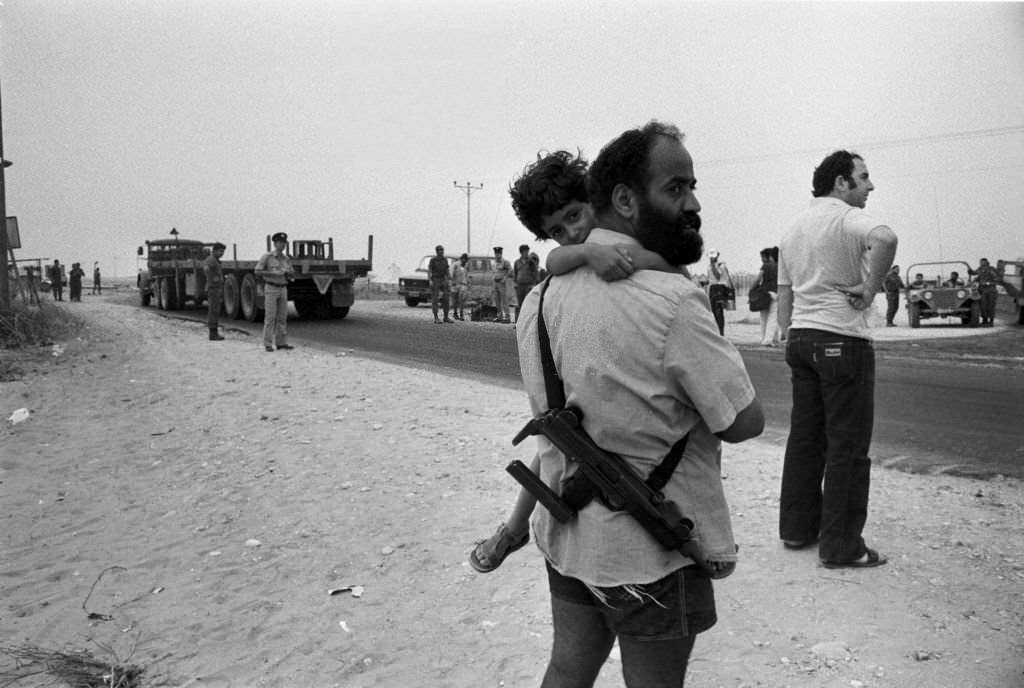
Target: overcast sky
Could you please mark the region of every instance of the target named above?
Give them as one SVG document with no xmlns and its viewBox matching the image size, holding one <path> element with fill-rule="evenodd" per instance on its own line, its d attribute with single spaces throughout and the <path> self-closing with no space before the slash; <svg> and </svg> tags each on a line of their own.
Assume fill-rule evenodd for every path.
<svg viewBox="0 0 1024 688">
<path fill-rule="evenodd" d="M 484 185 L 472 194 L 470 248 L 476 253 L 528 243 L 544 256 L 551 245 L 534 242 L 509 209 L 507 186 L 539 149 L 578 148 L 591 160 L 612 137 L 653 118 L 673 122 L 686 132 L 698 179 L 706 248 L 717 248 L 734 270 L 756 270 L 759 248 L 774 244 L 790 219 L 809 203 L 811 171 L 826 153 L 845 146 L 864 155 L 876 187 L 867 207 L 899 233 L 899 263 L 1024 257 L 1024 5 L 1017 3 L 830 3 L 466 1 L 3 0 L 0 9 L 0 75 L 6 179 L 7 215 L 18 216 L 23 248 L 16 255 L 101 265 L 107 275 L 136 273 L 135 247 L 176 227 L 183 237 L 238 245 L 239 258 L 259 257 L 267 234 L 284 229 L 294 238 L 334 238 L 339 257 L 362 258 L 373 234 L 375 275 L 385 279 L 392 264 L 408 271 L 439 242 L 454 254 L 467 249 L 467 196 L 452 183 Z"/>
</svg>

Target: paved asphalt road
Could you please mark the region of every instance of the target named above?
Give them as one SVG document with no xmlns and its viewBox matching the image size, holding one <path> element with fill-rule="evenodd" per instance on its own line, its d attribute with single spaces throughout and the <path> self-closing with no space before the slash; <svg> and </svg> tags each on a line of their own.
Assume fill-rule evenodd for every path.
<svg viewBox="0 0 1024 688">
<path fill-rule="evenodd" d="M 876 416 L 872 454 L 877 463 L 915 472 L 941 471 L 978 477 L 1005 475 L 1024 479 L 1024 425 L 1021 421 L 1024 395 L 1024 370 L 892 357 L 880 353 L 877 361 Z M 345 320 L 328 322 L 289 320 L 289 334 L 296 342 L 329 350 L 350 350 L 353 354 L 516 387 L 520 385 L 514 330 L 511 326 L 477 321 L 435 326 L 428 308 L 409 309 L 397 302 L 372 302 L 372 307 L 359 301 Z M 766 410 L 767 428 L 763 438 L 783 446 L 787 435 L 790 393 L 789 374 L 781 350 L 739 346 Z M 260 325 L 236 321 L 222 324 L 258 335 Z M 202 310 L 180 314 L 201 319 Z"/>
</svg>

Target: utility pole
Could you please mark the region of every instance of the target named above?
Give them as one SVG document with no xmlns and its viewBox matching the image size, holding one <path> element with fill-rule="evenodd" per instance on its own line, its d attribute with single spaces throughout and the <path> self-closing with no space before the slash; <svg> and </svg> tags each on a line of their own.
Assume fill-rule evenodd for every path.
<svg viewBox="0 0 1024 688">
<path fill-rule="evenodd" d="M 6 209 L 5 184 L 4 179 L 6 170 L 12 163 L 3 157 L 2 116 L 2 101 L 0 101 L 0 222 L 2 226 L 0 230 L 0 262 L 3 266 L 3 274 L 0 280 L 0 311 L 9 311 L 11 307 L 10 292 L 10 272 L 8 268 L 9 248 L 6 221 L 7 214 Z"/>
<path fill-rule="evenodd" d="M 472 192 L 476 190 L 482 190 L 484 184 L 480 183 L 479 185 L 475 186 L 467 182 L 463 185 L 459 185 L 455 180 L 453 183 L 454 187 L 464 191 L 467 199 L 467 244 L 466 251 L 468 255 L 471 251 L 470 246 L 470 197 Z"/>
</svg>

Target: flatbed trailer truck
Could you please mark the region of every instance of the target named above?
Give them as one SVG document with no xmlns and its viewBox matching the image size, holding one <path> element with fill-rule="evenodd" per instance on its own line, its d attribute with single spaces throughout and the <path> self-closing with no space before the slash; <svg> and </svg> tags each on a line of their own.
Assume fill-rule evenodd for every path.
<svg viewBox="0 0 1024 688">
<path fill-rule="evenodd" d="M 373 235 L 368 240 L 367 257 L 358 259 L 334 259 L 333 240 L 295 240 L 290 242 L 288 254 L 296 276 L 288 286 L 288 295 L 301 319 L 340 319 L 346 317 L 354 301 L 354 280 L 366 276 L 372 269 Z M 215 243 L 176 238 L 147 241 L 138 248 L 138 255 L 146 257 L 146 267 L 139 272 L 138 283 L 141 306 L 146 307 L 153 303 L 161 310 L 174 311 L 191 305 L 200 306 L 206 301 L 206 287 L 203 263 Z M 224 275 L 223 310 L 227 318 L 255 321 L 262 319 L 265 310 L 263 283 L 255 274 L 256 260 L 238 260 L 236 246 L 232 246 L 232 258 L 222 258 L 222 270 Z M 267 252 L 271 242 L 267 236 Z"/>
</svg>

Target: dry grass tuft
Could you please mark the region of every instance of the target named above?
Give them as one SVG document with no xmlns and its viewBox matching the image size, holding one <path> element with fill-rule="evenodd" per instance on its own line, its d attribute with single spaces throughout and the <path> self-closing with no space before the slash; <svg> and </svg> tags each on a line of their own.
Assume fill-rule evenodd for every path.
<svg viewBox="0 0 1024 688">
<path fill-rule="evenodd" d="M 57 339 L 64 337 L 78 329 L 80 322 L 68 312 L 54 305 L 44 303 L 37 307 L 29 307 L 19 304 L 13 304 L 10 310 L 0 310 L 0 348 L 9 349 L 21 349 L 31 346 L 45 345 Z"/>
<path fill-rule="evenodd" d="M 12 687 L 33 678 L 33 685 L 67 686 L 71 688 L 141 688 L 144 669 L 135 665 L 102 661 L 86 651 L 57 651 L 31 646 L 0 648 L 0 655 L 5 655 L 14 662 L 13 668 L 0 668 L 0 688 Z M 38 683 L 48 678 L 52 680 L 48 683 Z"/>
</svg>

